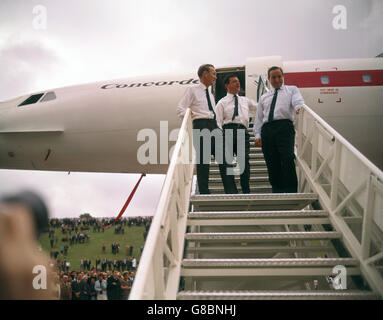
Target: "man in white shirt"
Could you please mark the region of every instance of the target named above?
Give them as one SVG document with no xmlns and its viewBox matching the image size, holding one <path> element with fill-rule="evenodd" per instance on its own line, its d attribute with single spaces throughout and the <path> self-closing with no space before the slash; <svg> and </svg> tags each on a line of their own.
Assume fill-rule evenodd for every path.
<svg viewBox="0 0 383 320">
<path fill-rule="evenodd" d="M 273 193 L 297 193 L 297 177 L 295 167 L 294 140 L 295 136 L 294 123 L 295 114 L 299 113 L 300 108 L 304 105 L 304 101 L 297 87 L 284 85 L 283 71 L 281 67 L 273 66 L 268 71 L 268 77 L 273 89 L 261 96 L 258 106 L 254 128 L 255 140 L 256 146 L 262 148 L 267 166 Z"/>
<path fill-rule="evenodd" d="M 240 89 L 240 82 L 238 78 L 235 74 L 230 74 L 223 80 L 228 94 L 218 102 L 216 109 L 217 125 L 224 130 L 224 138 L 225 152 L 231 152 L 227 156 L 225 163 L 224 161 L 225 169 L 227 165 L 226 161 L 230 164 L 233 154 L 237 154 L 237 161 L 240 167 L 241 174 L 240 179 L 242 191 L 245 194 L 250 193 L 249 182 L 250 175 L 249 154 L 250 149 L 249 136 L 247 130 L 249 123 L 249 111 L 255 112 L 258 104 L 254 101 L 242 96 L 238 96 Z M 225 193 L 238 193 L 234 180 L 234 176 L 230 175 L 223 180 L 226 184 L 225 189 Z M 244 139 L 241 142 L 241 136 Z M 227 174 L 226 169 L 224 173 Z M 233 135 L 231 136 L 231 130 Z M 229 192 L 226 192 L 227 188 Z"/>
<path fill-rule="evenodd" d="M 208 185 L 211 154 L 213 154 L 219 164 L 220 173 L 222 178 L 224 169 L 223 164 L 222 131 L 217 127 L 215 108 L 215 99 L 209 88 L 213 85 L 216 79 L 216 72 L 214 66 L 210 64 L 200 65 L 198 71 L 198 75 L 200 80 L 200 84 L 193 86 L 187 88 L 177 107 L 177 114 L 180 119 L 183 119 L 187 108 L 190 108 L 193 121 L 193 141 L 196 152 L 197 166 L 197 177 L 198 189 L 200 194 L 210 194 Z"/>
<path fill-rule="evenodd" d="M 100 273 L 98 277 L 98 279 L 95 283 L 95 288 L 97 295 L 97 300 L 107 300 L 107 283 L 105 279 L 104 278 L 103 274 Z"/>
</svg>

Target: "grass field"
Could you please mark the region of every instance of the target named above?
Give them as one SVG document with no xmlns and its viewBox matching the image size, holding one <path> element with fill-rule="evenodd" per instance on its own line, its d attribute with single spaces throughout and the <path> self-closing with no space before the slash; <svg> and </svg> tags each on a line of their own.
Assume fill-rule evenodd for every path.
<svg viewBox="0 0 383 320">
<path fill-rule="evenodd" d="M 61 228 L 55 229 L 55 235 L 59 239 L 56 247 L 51 250 L 48 233 L 43 233 L 40 237 L 39 241 L 41 244 L 44 251 L 49 255 L 51 251 L 59 251 L 58 258 L 61 262 L 64 258 L 71 263 L 71 270 L 80 271 L 80 259 L 91 259 L 91 265 L 94 265 L 97 258 L 101 259 L 106 258 L 113 261 L 115 259 L 119 260 L 129 258 L 126 254 L 125 246 L 129 244 L 133 246 L 133 255 L 139 262 L 141 254 L 141 248 L 144 244 L 144 240 L 143 233 L 145 230 L 144 226 L 125 226 L 125 234 L 114 234 L 114 227 L 106 229 L 105 232 L 94 232 L 91 230 L 84 232 L 90 235 L 89 241 L 82 244 L 74 244 L 70 247 L 69 242 L 62 242 L 61 240 L 64 236 L 61 231 Z M 112 254 L 111 243 L 116 242 L 120 244 L 120 249 L 118 254 Z M 60 246 L 68 245 L 69 247 L 67 255 L 63 256 L 60 252 Z M 102 253 L 102 246 L 104 243 L 106 247 L 106 253 Z"/>
</svg>

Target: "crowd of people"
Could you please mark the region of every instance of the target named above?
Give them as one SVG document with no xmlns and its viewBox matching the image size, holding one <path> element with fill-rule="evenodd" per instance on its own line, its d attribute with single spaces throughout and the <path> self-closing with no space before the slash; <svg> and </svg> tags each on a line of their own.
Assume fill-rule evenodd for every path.
<svg viewBox="0 0 383 320">
<path fill-rule="evenodd" d="M 101 259 L 97 258 L 95 261 L 95 265 L 92 265 L 92 261 L 88 258 L 84 259 L 80 259 L 80 271 L 100 270 L 103 272 L 110 270 L 115 269 L 119 271 L 127 271 L 136 270 L 137 266 L 137 259 L 131 256 L 126 259 L 118 259 L 110 260 L 106 258 Z M 62 271 L 67 271 L 68 267 L 66 259 L 64 259 L 57 267 Z"/>
<path fill-rule="evenodd" d="M 110 225 L 114 222 L 114 218 L 97 218 L 89 217 L 87 218 L 69 218 L 57 219 L 59 218 L 50 219 L 50 228 L 55 229 L 60 227 L 63 234 L 70 234 L 73 232 L 77 233 L 77 232 L 89 230 L 93 229 L 93 232 L 100 232 L 104 231 L 104 227 Z M 152 216 L 145 217 L 131 217 L 121 218 L 116 225 L 117 227 L 145 226 L 146 231 L 148 231 L 152 220 Z"/>
<path fill-rule="evenodd" d="M 121 259 L 94 258 L 93 263 L 91 258 L 87 257 L 80 259 L 80 271 L 72 271 L 71 262 L 66 259 L 69 248 L 75 245 L 89 242 L 90 235 L 85 232 L 105 232 L 104 227 L 113 223 L 114 219 L 110 218 L 77 218 L 51 219 L 48 233 L 51 250 L 51 258 L 55 260 L 55 264 L 51 265 L 57 270 L 58 280 L 57 288 L 58 290 L 58 297 L 63 300 L 123 300 L 128 299 L 129 295 L 134 279 L 138 263 L 136 258 L 133 255 L 133 245 L 127 245 L 124 247 L 127 258 Z M 145 239 L 151 225 L 152 217 L 130 217 L 119 220 L 114 226 L 116 233 L 124 234 L 124 228 L 135 226 L 144 226 L 146 230 L 142 233 Z M 111 252 L 116 255 L 120 252 L 120 244 L 116 242 L 110 244 Z M 104 242 L 101 246 L 102 253 L 106 253 L 108 247 Z M 141 254 L 144 247 L 141 245 Z M 57 247 L 57 251 L 52 249 Z M 60 252 L 62 256 L 58 256 Z"/>
<path fill-rule="evenodd" d="M 121 273 L 118 269 L 114 269 L 112 273 L 110 270 L 104 272 L 94 269 L 89 272 L 61 271 L 58 278 L 59 282 L 57 286 L 58 294 L 59 299 L 64 300 L 128 300 L 135 276 L 135 271 L 125 271 Z"/>
</svg>

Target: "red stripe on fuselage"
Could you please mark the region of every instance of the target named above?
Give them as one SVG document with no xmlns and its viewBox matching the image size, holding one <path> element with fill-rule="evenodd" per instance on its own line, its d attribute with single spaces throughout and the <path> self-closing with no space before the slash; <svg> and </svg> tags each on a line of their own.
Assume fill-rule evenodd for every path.
<svg viewBox="0 0 383 320">
<path fill-rule="evenodd" d="M 294 85 L 301 88 L 324 87 L 342 87 L 365 86 L 383 86 L 383 70 L 358 70 L 354 71 L 328 71 L 308 72 L 304 72 L 284 73 L 284 83 L 287 85 Z M 328 76 L 329 82 L 328 84 L 323 84 L 321 76 Z M 369 75 L 371 81 L 366 83 L 363 79 L 363 75 Z"/>
</svg>

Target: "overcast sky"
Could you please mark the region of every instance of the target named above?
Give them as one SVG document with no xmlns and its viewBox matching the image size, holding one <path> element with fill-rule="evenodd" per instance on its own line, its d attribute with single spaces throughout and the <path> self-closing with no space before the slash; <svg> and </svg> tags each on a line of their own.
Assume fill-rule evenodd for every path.
<svg viewBox="0 0 383 320">
<path fill-rule="evenodd" d="M 217 66 L 244 65 L 246 57 L 281 55 L 286 60 L 349 58 L 364 58 L 373 57 L 383 52 L 383 1 L 379 0 L 213 0 L 118 0 L 44 1 L 0 0 L 0 100 L 36 91 L 68 85 L 141 75 L 172 72 L 194 71 L 200 64 L 208 62 Z M 116 216 L 140 176 L 135 174 L 104 174 L 41 172 L 0 170 L 0 195 L 29 187 L 39 191 L 47 202 L 53 217 L 77 216 L 85 211 L 97 216 Z M 149 215 L 154 213 L 164 179 L 164 175 L 150 175 L 144 178 L 134 198 L 125 215 Z M 347 26 L 345 30 L 336 30 L 333 26 L 333 8 L 337 5 L 343 5 L 347 11 Z M 46 11 L 46 26 L 41 19 L 41 8 Z"/>
</svg>

